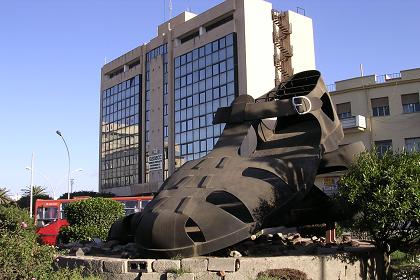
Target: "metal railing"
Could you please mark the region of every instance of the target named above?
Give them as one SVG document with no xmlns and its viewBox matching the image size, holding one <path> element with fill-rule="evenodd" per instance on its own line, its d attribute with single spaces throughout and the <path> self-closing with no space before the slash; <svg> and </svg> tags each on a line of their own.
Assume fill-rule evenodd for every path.
<svg viewBox="0 0 420 280">
<path fill-rule="evenodd" d="M 333 84 L 326 85 L 327 88 L 329 92 L 336 91 L 336 87 L 335 83 Z"/>
<path fill-rule="evenodd" d="M 401 79 L 401 73 L 391 73 L 393 74 L 388 74 L 378 75 L 375 77 L 375 81 L 377 84 L 395 80 L 397 79 Z"/>
</svg>

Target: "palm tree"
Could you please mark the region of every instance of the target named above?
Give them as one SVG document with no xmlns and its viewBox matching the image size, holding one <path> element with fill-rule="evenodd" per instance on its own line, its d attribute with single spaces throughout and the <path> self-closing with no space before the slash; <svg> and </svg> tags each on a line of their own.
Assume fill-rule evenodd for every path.
<svg viewBox="0 0 420 280">
<path fill-rule="evenodd" d="M 35 211 L 35 201 L 38 199 L 52 199 L 47 193 L 45 188 L 41 186 L 33 186 L 33 211 Z M 17 201 L 17 205 L 21 208 L 29 208 L 30 202 L 30 187 L 28 187 L 24 189 L 21 189 L 23 196 Z"/>
<path fill-rule="evenodd" d="M 0 187 L 0 203 L 1 205 L 8 204 L 13 200 L 9 197 L 9 192 L 6 188 Z"/>
<path fill-rule="evenodd" d="M 33 197 L 42 196 L 46 196 L 48 195 L 46 190 L 47 189 L 41 186 L 33 186 Z M 26 187 L 25 189 L 21 189 L 23 196 L 30 196 L 30 187 Z"/>
</svg>

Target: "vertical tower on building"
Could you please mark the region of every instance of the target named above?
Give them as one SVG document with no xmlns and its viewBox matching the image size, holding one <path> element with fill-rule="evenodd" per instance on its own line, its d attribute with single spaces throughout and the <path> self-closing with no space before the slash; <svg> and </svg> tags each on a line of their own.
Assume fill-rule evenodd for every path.
<svg viewBox="0 0 420 280">
<path fill-rule="evenodd" d="M 230 105 L 234 98 L 241 94 L 248 94 L 256 98 L 268 91 L 281 81 L 296 72 L 315 68 L 312 22 L 310 18 L 290 11 L 284 12 L 273 10 L 271 3 L 261 0 L 228 0 L 198 15 L 188 12 L 183 13 L 158 26 L 158 34 L 146 44 L 138 47 L 103 66 L 101 73 L 101 110 L 100 115 L 99 188 L 101 192 L 112 192 L 118 195 L 132 195 L 156 192 L 163 181 L 185 162 L 202 157 L 212 149 L 223 129 L 223 124 L 212 125 L 213 115 L 217 108 Z"/>
</svg>

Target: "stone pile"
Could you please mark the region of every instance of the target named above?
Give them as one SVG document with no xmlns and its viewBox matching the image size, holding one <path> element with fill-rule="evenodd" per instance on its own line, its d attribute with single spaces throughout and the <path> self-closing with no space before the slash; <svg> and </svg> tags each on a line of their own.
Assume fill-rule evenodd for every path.
<svg viewBox="0 0 420 280">
<path fill-rule="evenodd" d="M 356 252 L 358 248 L 361 244 L 368 245 L 356 240 L 352 240 L 350 235 L 345 235 L 336 243 L 326 243 L 324 237 L 313 236 L 309 238 L 303 237 L 298 233 L 267 233 L 269 234 L 252 235 L 251 238 L 227 248 L 226 248 L 210 255 L 221 257 L 232 257 L 236 258 L 240 257 L 273 256 L 330 254 L 345 252 Z M 137 252 L 136 244 L 132 243 L 122 244 L 115 240 L 104 242 L 98 239 L 95 239 L 90 242 L 83 243 L 79 242 L 59 245 L 59 249 L 68 250 L 68 255 L 79 256 L 108 256 L 128 259 L 139 258 L 143 257 Z"/>
<path fill-rule="evenodd" d="M 325 243 L 325 238 L 323 237 L 312 236 L 311 238 L 302 237 L 299 233 L 291 233 L 287 234 L 277 233 L 272 234 L 263 234 L 258 236 L 254 235 L 249 239 L 224 250 L 217 252 L 217 255 L 240 256 L 270 256 L 293 255 L 322 254 L 330 254 L 339 252 L 354 251 L 354 248 L 360 247 L 360 242 L 356 240 L 352 240 L 351 237 L 341 240 L 335 243 Z"/>
</svg>

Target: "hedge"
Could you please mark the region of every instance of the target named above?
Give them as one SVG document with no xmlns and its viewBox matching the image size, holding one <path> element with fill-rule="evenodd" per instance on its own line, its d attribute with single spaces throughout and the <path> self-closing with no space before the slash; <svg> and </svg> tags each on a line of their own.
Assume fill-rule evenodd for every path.
<svg viewBox="0 0 420 280">
<path fill-rule="evenodd" d="M 89 199 L 76 201 L 69 204 L 65 209 L 65 214 L 70 225 L 67 227 L 63 227 L 60 231 L 59 240 L 64 243 L 79 241 L 89 241 L 95 238 L 106 239 L 108 232 L 114 222 L 118 219 L 124 216 L 124 207 L 122 203 L 106 198 L 91 198 Z"/>
</svg>

